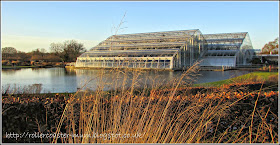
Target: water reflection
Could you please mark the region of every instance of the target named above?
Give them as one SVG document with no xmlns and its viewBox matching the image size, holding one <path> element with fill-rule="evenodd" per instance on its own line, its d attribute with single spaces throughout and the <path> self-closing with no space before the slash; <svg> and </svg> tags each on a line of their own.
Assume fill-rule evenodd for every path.
<svg viewBox="0 0 280 145">
<path fill-rule="evenodd" d="M 100 88 L 104 88 L 104 90 L 118 89 L 123 88 L 127 88 L 134 84 L 133 87 L 139 88 L 142 87 L 157 87 L 162 85 L 167 84 L 167 82 L 179 77 L 180 73 L 169 72 L 151 71 L 131 71 L 123 70 L 119 71 L 107 70 L 97 70 L 81 69 L 77 69 L 76 72 L 77 80 L 79 89 L 80 88 L 88 88 L 92 90 L 95 90 L 100 87 Z"/>
<path fill-rule="evenodd" d="M 6 70 L 2 70 L 2 88 L 8 85 L 12 87 L 15 83 L 17 87 L 21 87 L 28 86 L 34 84 L 42 84 L 42 89 L 41 93 L 50 92 L 56 93 L 63 92 L 73 92 L 77 91 L 77 88 L 87 88 L 93 90 L 104 87 L 105 90 L 125 88 L 126 87 L 131 87 L 131 84 L 135 84 L 134 87 L 157 87 L 168 84 L 173 80 L 179 79 L 182 73 L 179 71 L 175 72 L 165 71 L 128 71 L 124 70 L 115 72 L 111 70 L 103 70 L 77 69 L 51 68 L 24 68 L 26 69 L 12 70 L 13 69 Z M 230 78 L 249 73 L 249 71 L 241 71 L 234 70 L 225 72 L 217 71 L 201 71 L 194 76 L 197 76 L 190 79 L 196 79 L 196 83 L 202 83 L 222 80 Z M 137 81 L 134 79 L 137 78 Z"/>
<path fill-rule="evenodd" d="M 1 73 L 2 74 L 14 74 L 20 69 L 3 69 Z"/>
</svg>

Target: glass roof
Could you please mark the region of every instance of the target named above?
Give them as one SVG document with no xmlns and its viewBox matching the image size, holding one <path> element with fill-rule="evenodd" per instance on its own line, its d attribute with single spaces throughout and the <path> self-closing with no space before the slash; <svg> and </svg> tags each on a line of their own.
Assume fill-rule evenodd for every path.
<svg viewBox="0 0 280 145">
<path fill-rule="evenodd" d="M 109 38 L 113 37 L 113 39 L 124 39 L 139 38 L 143 39 L 144 38 L 159 37 L 162 38 L 160 37 L 177 36 L 189 36 L 193 35 L 199 31 L 198 29 L 193 29 L 195 30 L 187 30 L 171 31 L 157 32 L 143 33 L 127 34 L 118 35 L 114 35 L 110 37 L 107 39 L 111 39 Z"/>
<path fill-rule="evenodd" d="M 237 33 L 229 33 L 211 34 L 205 34 L 203 35 L 206 41 L 207 41 L 208 49 L 208 50 L 212 50 L 217 49 L 217 50 L 221 49 L 228 50 L 233 49 L 237 49 L 252 48 L 252 45 L 249 37 L 248 32 L 241 32 Z M 244 47 L 244 44 L 246 44 L 246 47 Z"/>
<path fill-rule="evenodd" d="M 145 48 L 162 48 L 160 47 L 165 48 L 176 48 L 180 47 L 186 43 L 184 42 L 162 42 L 160 43 L 143 43 L 127 44 L 111 45 L 95 46 L 96 50 L 108 50 L 110 49 L 115 50 L 113 49 L 117 50 L 128 49 L 133 49 L 138 48 L 136 49 Z"/>
<path fill-rule="evenodd" d="M 203 35 L 206 40 L 209 39 L 215 39 L 215 40 L 219 39 L 223 39 L 227 40 L 228 39 L 233 39 L 231 40 L 237 39 L 238 41 L 238 38 L 244 39 L 246 36 L 248 32 L 239 32 L 237 33 L 226 33 L 210 34 L 205 34 Z"/>
<path fill-rule="evenodd" d="M 170 48 L 178 48 L 183 45 L 185 44 L 186 40 L 196 35 L 202 33 L 197 29 L 193 30 L 189 30 L 173 31 L 159 32 L 143 33 L 129 34 L 115 35 L 111 36 L 94 47 L 90 50 L 118 50 L 129 49 L 150 48 L 165 48 L 163 49 Z"/>
</svg>

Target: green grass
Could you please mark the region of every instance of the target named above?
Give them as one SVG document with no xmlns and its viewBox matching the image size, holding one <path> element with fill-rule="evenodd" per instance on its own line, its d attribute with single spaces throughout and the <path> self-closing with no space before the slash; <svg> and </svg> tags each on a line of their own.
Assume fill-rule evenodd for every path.
<svg viewBox="0 0 280 145">
<path fill-rule="evenodd" d="M 204 83 L 198 84 L 194 84 L 195 87 L 201 86 L 206 87 L 217 87 L 225 84 L 229 84 L 239 82 L 244 82 L 250 80 L 267 81 L 271 75 L 272 76 L 277 75 L 278 77 L 278 72 L 254 72 L 240 76 L 228 79 L 214 82 Z"/>
</svg>

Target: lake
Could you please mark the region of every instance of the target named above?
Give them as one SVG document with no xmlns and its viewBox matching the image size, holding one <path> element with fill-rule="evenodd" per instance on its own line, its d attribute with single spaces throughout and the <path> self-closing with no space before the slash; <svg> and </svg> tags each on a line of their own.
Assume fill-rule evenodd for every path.
<svg viewBox="0 0 280 145">
<path fill-rule="evenodd" d="M 130 87 L 132 83 L 134 87 L 153 87 L 166 84 L 169 84 L 170 81 L 176 79 L 178 80 L 183 73 L 180 71 L 170 72 L 172 71 L 143 71 L 137 73 L 130 71 L 113 72 L 112 70 L 104 70 L 78 69 L 74 69 L 70 70 L 63 68 L 24 68 L 16 70 L 10 69 L 2 69 L 1 79 L 2 91 L 6 91 L 18 93 L 19 92 L 32 93 L 53 93 L 74 92 L 78 89 L 86 89 L 95 90 L 101 87 L 107 90 L 125 87 Z M 182 79 L 187 83 L 191 82 L 196 84 L 201 83 L 223 80 L 249 73 L 251 71 L 230 70 L 228 71 L 201 71 L 191 76 L 187 79 Z"/>
</svg>

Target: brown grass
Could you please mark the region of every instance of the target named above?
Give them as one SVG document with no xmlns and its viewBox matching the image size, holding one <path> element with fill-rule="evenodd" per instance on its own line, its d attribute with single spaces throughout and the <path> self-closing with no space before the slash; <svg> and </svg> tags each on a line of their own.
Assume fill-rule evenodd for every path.
<svg viewBox="0 0 280 145">
<path fill-rule="evenodd" d="M 180 79 L 174 80 L 167 84 L 158 86 L 156 83 L 150 88 L 145 87 L 141 89 L 138 88 L 140 79 L 151 79 L 149 78 L 139 78 L 141 70 L 134 70 L 132 78 L 128 77 L 128 72 L 124 70 L 114 70 L 114 78 L 107 80 L 103 80 L 104 72 L 102 70 L 97 80 L 99 83 L 98 89 L 94 94 L 86 93 L 79 95 L 75 94 L 69 99 L 62 116 L 56 132 L 57 134 L 63 130 L 70 135 L 75 134 L 84 136 L 70 136 L 66 138 L 54 138 L 53 143 L 61 142 L 66 143 L 209 143 L 232 142 L 244 143 L 271 142 L 278 142 L 278 134 L 274 126 L 278 119 L 277 115 L 274 114 L 269 107 L 257 107 L 259 99 L 258 93 L 254 92 L 244 94 L 240 95 L 240 89 L 221 89 L 220 92 L 212 92 L 191 94 L 182 92 L 178 93 L 179 86 L 189 87 L 198 70 L 197 64 L 184 72 Z M 104 87 L 108 85 L 116 89 L 113 91 L 103 91 Z M 153 93 L 166 88 L 171 90 L 161 94 Z M 121 75 L 125 76 L 121 81 L 116 79 Z M 128 80 L 132 82 L 131 86 L 127 87 Z M 233 93 L 237 96 L 236 92 L 237 90 L 240 97 L 234 97 Z M 231 115 L 240 113 L 236 117 Z M 243 105 L 244 108 L 237 108 Z M 256 94 L 253 98 L 251 94 Z M 274 122 L 270 121 L 274 118 Z"/>
</svg>

